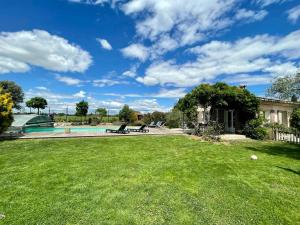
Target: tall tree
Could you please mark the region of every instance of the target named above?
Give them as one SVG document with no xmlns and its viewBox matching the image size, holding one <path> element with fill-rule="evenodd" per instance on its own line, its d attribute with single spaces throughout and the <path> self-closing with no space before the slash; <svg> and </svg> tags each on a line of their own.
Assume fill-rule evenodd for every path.
<svg viewBox="0 0 300 225">
<path fill-rule="evenodd" d="M 15 82 L 11 81 L 3 80 L 5 81 L 0 81 L 0 88 L 2 89 L 2 93 L 9 93 L 11 96 L 12 100 L 14 104 L 14 106 L 12 106 L 16 109 L 20 109 L 21 108 L 20 103 L 22 103 L 24 98 L 24 94 L 21 87 L 16 84 Z"/>
<path fill-rule="evenodd" d="M 98 108 L 98 110 L 97 108 L 95 112 L 98 116 L 99 114 L 100 120 L 101 123 L 103 117 L 107 116 L 107 110 L 104 108 Z"/>
<path fill-rule="evenodd" d="M 31 99 L 27 101 L 26 101 L 25 105 L 26 103 L 26 108 L 27 106 L 30 110 L 30 114 L 31 112 L 31 108 L 33 108 L 33 103 Z"/>
<path fill-rule="evenodd" d="M 296 73 L 298 74 L 290 75 L 280 76 L 274 79 L 271 86 L 267 91 L 267 96 L 278 98 L 284 100 L 291 100 L 296 101 L 300 96 L 300 72 Z"/>
<path fill-rule="evenodd" d="M 10 94 L 1 92 L 1 88 L 0 90 L 0 134 L 7 130 L 7 129 L 11 124 L 13 121 L 13 101 Z"/>
<path fill-rule="evenodd" d="M 40 114 L 40 109 L 45 109 L 48 103 L 47 103 L 46 99 L 45 99 L 41 97 L 35 97 L 33 98 L 32 98 L 28 101 L 32 102 L 30 104 L 32 108 L 37 109 L 38 109 L 38 114 Z"/>
<path fill-rule="evenodd" d="M 89 105 L 88 102 L 87 102 L 83 100 L 81 101 L 80 102 L 76 104 L 76 115 L 79 116 L 86 116 L 88 112 Z"/>
<path fill-rule="evenodd" d="M 133 122 L 137 120 L 137 117 L 135 113 L 132 109 L 130 109 L 128 105 L 125 104 L 121 110 L 120 109 L 119 115 L 119 119 L 128 123 L 129 122 Z"/>
</svg>

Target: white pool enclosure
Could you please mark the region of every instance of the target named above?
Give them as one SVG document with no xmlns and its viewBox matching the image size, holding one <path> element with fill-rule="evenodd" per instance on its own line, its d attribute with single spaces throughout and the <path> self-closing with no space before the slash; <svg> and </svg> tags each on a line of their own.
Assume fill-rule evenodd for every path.
<svg viewBox="0 0 300 225">
<path fill-rule="evenodd" d="M 10 128 L 9 127 L 9 131 L 22 131 L 24 128 L 29 127 L 53 127 L 53 123 L 54 124 L 50 116 L 45 115 L 29 114 L 14 114 L 14 120 Z"/>
</svg>

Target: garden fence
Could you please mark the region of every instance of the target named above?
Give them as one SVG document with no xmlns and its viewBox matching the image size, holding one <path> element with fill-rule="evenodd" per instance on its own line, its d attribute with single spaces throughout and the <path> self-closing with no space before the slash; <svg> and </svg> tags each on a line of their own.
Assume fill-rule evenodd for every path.
<svg viewBox="0 0 300 225">
<path fill-rule="evenodd" d="M 279 129 L 273 129 L 273 139 L 277 141 L 283 141 L 291 143 L 300 144 L 300 132 L 294 131 L 283 131 Z"/>
</svg>

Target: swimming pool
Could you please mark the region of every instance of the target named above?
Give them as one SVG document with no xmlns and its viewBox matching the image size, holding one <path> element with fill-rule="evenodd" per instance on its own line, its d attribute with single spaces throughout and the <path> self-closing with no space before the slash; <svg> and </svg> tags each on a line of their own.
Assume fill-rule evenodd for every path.
<svg viewBox="0 0 300 225">
<path fill-rule="evenodd" d="M 28 127 L 23 131 L 26 133 L 63 133 L 65 132 L 65 128 L 44 127 L 43 127 Z M 105 133 L 106 128 L 101 128 L 97 127 L 91 128 L 81 127 L 83 128 L 78 128 L 74 127 L 76 128 L 70 128 L 71 133 L 83 133 L 87 132 L 94 133 Z"/>
</svg>

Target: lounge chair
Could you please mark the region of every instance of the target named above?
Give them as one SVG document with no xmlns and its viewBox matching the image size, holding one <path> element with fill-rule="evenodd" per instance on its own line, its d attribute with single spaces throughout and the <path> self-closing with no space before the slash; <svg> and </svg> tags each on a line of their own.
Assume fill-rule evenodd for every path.
<svg viewBox="0 0 300 225">
<path fill-rule="evenodd" d="M 156 122 L 152 121 L 148 126 L 149 127 L 156 127 Z"/>
<path fill-rule="evenodd" d="M 123 124 L 117 129 L 106 129 L 106 131 L 104 132 L 109 133 L 118 133 L 125 134 L 129 133 L 129 130 L 125 129 L 127 125 L 128 124 Z"/>
<path fill-rule="evenodd" d="M 165 122 L 161 121 L 157 123 L 156 126 L 156 127 L 160 128 L 160 127 L 164 126 Z"/>
<path fill-rule="evenodd" d="M 142 125 L 140 128 L 136 129 L 127 129 L 131 132 L 140 132 L 145 133 L 149 132 L 149 129 L 145 129 L 146 125 Z"/>
</svg>

